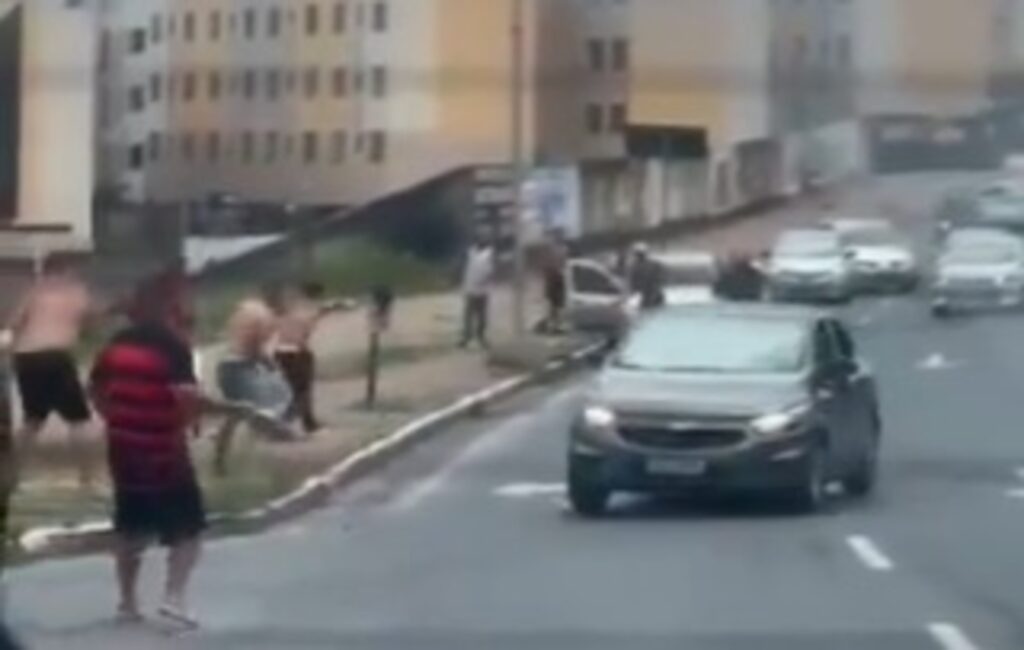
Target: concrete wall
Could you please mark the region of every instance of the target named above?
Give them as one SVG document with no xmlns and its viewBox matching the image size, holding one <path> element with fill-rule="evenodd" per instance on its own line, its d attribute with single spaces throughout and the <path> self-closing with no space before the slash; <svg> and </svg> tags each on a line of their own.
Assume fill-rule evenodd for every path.
<svg viewBox="0 0 1024 650">
<path fill-rule="evenodd" d="M 74 245 L 84 247 L 91 245 L 94 162 L 95 53 L 97 49 L 97 23 L 93 5 L 86 2 L 74 9 L 62 0 L 32 0 L 24 5 L 20 170 L 21 182 L 17 221 L 18 225 L 65 224 L 71 227 Z"/>
</svg>

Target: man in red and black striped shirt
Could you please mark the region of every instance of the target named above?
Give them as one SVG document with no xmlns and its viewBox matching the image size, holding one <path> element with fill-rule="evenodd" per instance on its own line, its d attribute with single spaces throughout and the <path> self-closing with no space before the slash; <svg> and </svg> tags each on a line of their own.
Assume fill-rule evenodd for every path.
<svg viewBox="0 0 1024 650">
<path fill-rule="evenodd" d="M 191 350 L 187 342 L 187 322 L 181 292 L 176 290 L 173 276 L 163 276 L 140 287 L 128 313 L 132 324 L 115 336 L 100 354 L 92 371 L 91 386 L 95 404 L 106 424 L 108 436 L 108 458 L 115 499 L 114 525 L 118 536 L 116 559 L 120 593 L 119 616 L 126 620 L 140 619 L 136 587 L 143 551 L 154 537 L 169 548 L 167 582 L 160 616 L 190 627 L 197 625 L 186 609 L 185 589 L 200 552 L 200 535 L 205 527 L 205 510 L 188 449 L 188 432 L 195 419 L 199 397 Z"/>
</svg>

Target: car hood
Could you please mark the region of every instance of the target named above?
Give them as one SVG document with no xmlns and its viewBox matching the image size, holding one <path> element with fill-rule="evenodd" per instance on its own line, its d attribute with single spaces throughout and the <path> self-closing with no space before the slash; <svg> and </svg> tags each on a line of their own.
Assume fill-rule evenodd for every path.
<svg viewBox="0 0 1024 650">
<path fill-rule="evenodd" d="M 595 381 L 591 397 L 593 402 L 602 404 L 617 412 L 631 413 L 719 417 L 754 417 L 784 409 L 802 401 L 807 396 L 802 375 L 758 375 L 652 372 L 607 368 Z"/>
<path fill-rule="evenodd" d="M 776 273 L 833 273 L 837 274 L 845 271 L 842 259 L 838 257 L 809 257 L 805 258 L 797 257 L 776 257 L 771 260 L 770 273 Z"/>
<path fill-rule="evenodd" d="M 914 260 L 913 254 L 906 249 L 898 246 L 853 246 L 857 262 L 866 262 L 878 264 L 891 264 L 895 263 L 908 264 L 912 263 Z"/>
</svg>

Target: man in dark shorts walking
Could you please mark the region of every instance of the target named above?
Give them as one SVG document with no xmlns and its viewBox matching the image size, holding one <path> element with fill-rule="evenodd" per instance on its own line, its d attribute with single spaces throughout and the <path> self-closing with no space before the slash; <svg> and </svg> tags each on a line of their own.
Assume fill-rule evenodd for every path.
<svg viewBox="0 0 1024 650">
<path fill-rule="evenodd" d="M 42 274 L 16 308 L 8 324 L 13 350 L 13 364 L 24 413 L 24 426 L 19 436 L 18 463 L 21 468 L 29 461 L 39 432 L 52 414 L 60 415 L 68 424 L 70 438 L 79 465 L 80 483 L 84 486 L 91 484 L 91 474 L 85 439 L 91 416 L 85 393 L 80 381 L 73 353 L 91 311 L 91 299 L 87 288 L 68 262 L 52 257 L 46 264 Z"/>
<path fill-rule="evenodd" d="M 187 609 L 186 588 L 200 554 L 201 534 L 206 525 L 203 501 L 189 453 L 188 433 L 198 413 L 200 398 L 182 310 L 171 297 L 178 295 L 168 285 L 174 281 L 168 275 L 146 283 L 139 290 L 129 310 L 130 324 L 110 341 L 100 354 L 93 369 L 90 384 L 95 404 L 107 426 L 109 467 L 114 491 L 114 525 L 117 536 L 115 555 L 120 597 L 117 617 L 126 622 L 142 619 L 136 588 L 144 550 L 155 539 L 169 548 L 164 598 L 159 613 L 162 618 L 178 626 L 193 628 L 198 624 Z"/>
</svg>

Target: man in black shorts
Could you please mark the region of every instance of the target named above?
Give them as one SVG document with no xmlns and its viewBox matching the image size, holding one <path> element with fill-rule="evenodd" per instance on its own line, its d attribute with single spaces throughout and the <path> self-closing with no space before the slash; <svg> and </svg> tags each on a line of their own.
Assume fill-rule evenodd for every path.
<svg viewBox="0 0 1024 650">
<path fill-rule="evenodd" d="M 69 432 L 79 465 L 80 481 L 84 487 L 92 481 L 85 439 L 91 415 L 72 352 L 91 313 L 91 299 L 87 288 L 68 263 L 55 257 L 47 262 L 43 273 L 16 308 L 8 324 L 14 356 L 13 365 L 22 402 L 25 426 L 19 437 L 19 465 L 23 466 L 29 459 L 39 432 L 52 414 L 60 415 L 69 425 Z"/>
<path fill-rule="evenodd" d="M 180 315 L 188 312 L 175 303 L 177 298 L 184 299 L 170 275 L 147 282 L 138 292 L 130 310 L 131 324 L 112 339 L 99 356 L 92 372 L 90 385 L 97 409 L 106 423 L 108 439 L 108 459 L 114 491 L 114 524 L 117 535 L 116 564 L 120 595 L 118 617 L 126 622 L 141 619 L 136 590 L 143 552 L 154 538 L 169 548 L 166 586 L 159 616 L 186 629 L 198 626 L 186 605 L 187 585 L 200 554 L 201 534 L 206 525 L 203 499 L 189 453 L 188 434 L 198 412 L 200 399 L 185 323 Z"/>
</svg>

